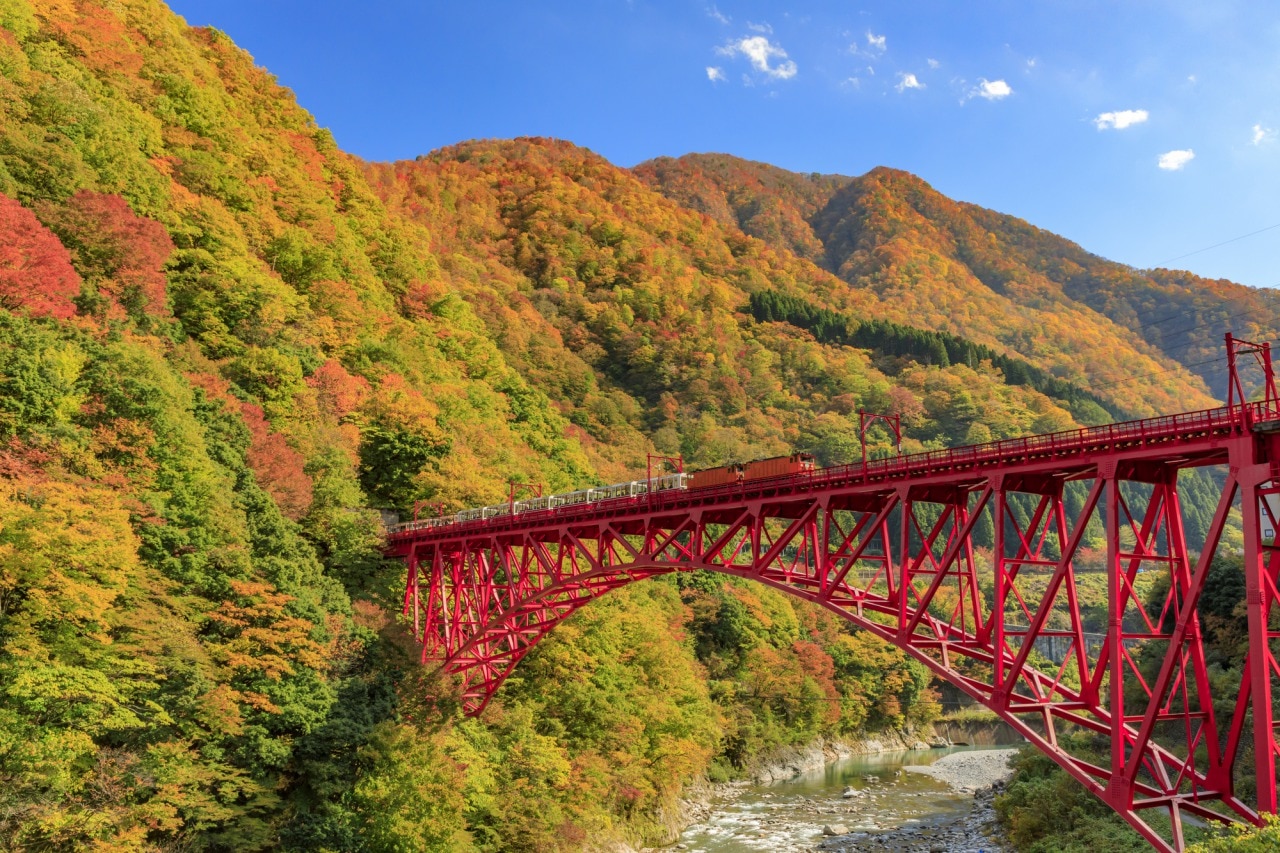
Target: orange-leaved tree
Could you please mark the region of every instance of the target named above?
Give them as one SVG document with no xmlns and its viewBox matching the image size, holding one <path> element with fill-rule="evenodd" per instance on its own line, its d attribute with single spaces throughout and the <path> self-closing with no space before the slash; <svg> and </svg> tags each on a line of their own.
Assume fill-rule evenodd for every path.
<svg viewBox="0 0 1280 853">
<path fill-rule="evenodd" d="M 81 281 L 71 264 L 71 256 L 56 235 L 39 222 L 34 214 L 15 200 L 0 194 L 0 307 L 15 311 L 26 311 L 35 316 L 50 316 L 65 320 L 75 314 L 74 298 L 79 294 Z"/>
</svg>

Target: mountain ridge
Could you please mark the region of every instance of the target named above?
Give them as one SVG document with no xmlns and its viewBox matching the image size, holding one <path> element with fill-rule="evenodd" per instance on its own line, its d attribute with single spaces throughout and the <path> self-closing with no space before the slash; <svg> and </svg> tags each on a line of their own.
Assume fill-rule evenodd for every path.
<svg viewBox="0 0 1280 853">
<path fill-rule="evenodd" d="M 747 232 L 780 246 L 798 242 L 844 280 L 921 302 L 913 287 L 903 285 L 895 266 L 936 263 L 938 255 L 966 267 L 978 284 L 1000 296 L 1017 287 L 1022 301 L 1049 300 L 1069 311 L 1090 310 L 1177 363 L 1201 365 L 1220 346 L 1222 327 L 1233 319 L 1242 338 L 1275 330 L 1280 319 L 1280 298 L 1277 293 L 1167 270 L 1138 271 L 1106 260 L 1069 241 L 1015 217 L 942 197 L 917 176 L 881 165 L 857 177 L 821 176 L 811 184 L 806 176 L 720 154 L 651 160 L 634 168 L 638 175 L 665 193 L 698 207 L 710 208 L 731 197 L 739 200 L 735 221 Z M 892 251 L 895 212 L 883 197 L 886 185 L 898 187 L 891 195 L 930 220 L 949 223 L 913 256 L 886 260 L 874 256 Z M 1182 310 L 1190 330 L 1203 333 L 1181 338 L 1162 332 L 1151 299 L 1155 293 Z M 766 203 L 784 210 L 774 220 L 785 219 L 793 231 L 801 221 L 809 230 L 799 237 L 781 237 L 770 222 L 744 214 Z M 1207 368 L 1197 373 L 1220 397 L 1225 390 L 1224 371 Z M 1027 355 L 1032 343 L 1010 329 L 995 338 Z M 975 237 L 998 241 L 1003 255 L 1018 263 L 999 263 Z M 967 294 L 995 309 L 978 288 L 970 287 Z M 760 197 L 770 184 L 783 186 L 787 190 Z M 1127 371 L 1118 371 L 1104 382 L 1122 382 Z M 1133 369 L 1129 374 L 1145 374 L 1151 370 Z M 938 328 L 941 317 L 928 322 Z M 1219 329 L 1202 332 L 1217 322 Z M 946 331 L 964 333 L 954 325 Z"/>
</svg>

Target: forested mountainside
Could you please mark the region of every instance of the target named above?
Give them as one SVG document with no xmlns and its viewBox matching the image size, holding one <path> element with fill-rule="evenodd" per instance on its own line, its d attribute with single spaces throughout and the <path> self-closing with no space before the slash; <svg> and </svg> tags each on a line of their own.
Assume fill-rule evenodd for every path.
<svg viewBox="0 0 1280 853">
<path fill-rule="evenodd" d="M 1272 335 L 1280 325 L 1280 294 L 1166 269 L 1140 271 L 1099 258 L 1071 242 L 1011 216 L 945 198 L 914 175 L 880 167 L 858 178 L 795 174 L 764 164 L 716 154 L 657 159 L 638 166 L 634 173 L 672 199 L 769 243 L 807 258 L 860 289 L 874 290 L 888 306 L 933 327 L 1008 348 L 1066 376 L 1080 377 L 1070 365 L 1097 345 L 1104 351 L 1081 366 L 1088 379 L 1082 383 L 1105 396 L 1130 376 L 1150 374 L 1149 363 L 1132 362 L 1127 347 L 1183 365 L 1206 381 L 1213 396 L 1225 395 L 1225 372 L 1221 363 L 1223 332 L 1229 328 L 1242 337 Z M 1069 337 L 1062 333 L 1064 324 L 1077 332 Z"/>
<path fill-rule="evenodd" d="M 775 169 L 753 215 L 731 217 L 658 189 L 579 147 L 543 140 L 465 143 L 404 164 L 365 164 L 342 152 L 286 90 L 218 31 L 190 28 L 157 0 L 3 0 L 0 10 L 0 847 L 7 849 L 372 850 L 551 850 L 666 837 L 680 787 L 700 775 L 729 776 L 767 748 L 824 734 L 903 728 L 938 713 L 924 669 L 868 637 L 763 587 L 696 575 L 637 584 L 585 609 L 531 653 L 481 720 L 462 720 L 424 699 L 448 686 L 430 684 L 397 612 L 401 567 L 381 561 L 379 509 L 405 510 L 417 499 L 455 508 L 500 500 L 512 479 L 560 490 L 634 475 L 649 451 L 682 452 L 693 466 L 809 448 L 828 463 L 856 458 L 858 407 L 902 413 L 912 450 L 1210 403 L 1202 383 L 1140 334 L 1106 319 L 1132 292 L 1093 304 L 1007 278 L 998 295 L 954 260 L 956 224 L 920 202 L 924 184 L 894 172 L 859 178 L 798 178 Z M 834 221 L 850 250 L 835 263 L 834 239 L 808 222 L 846 193 L 873 185 L 885 225 L 876 236 Z M 1119 364 L 1160 377 L 1139 385 L 1105 387 Z M 1159 285 L 1213 302 L 1201 283 L 1167 274 Z M 985 264 L 1007 263 L 984 242 Z"/>
</svg>

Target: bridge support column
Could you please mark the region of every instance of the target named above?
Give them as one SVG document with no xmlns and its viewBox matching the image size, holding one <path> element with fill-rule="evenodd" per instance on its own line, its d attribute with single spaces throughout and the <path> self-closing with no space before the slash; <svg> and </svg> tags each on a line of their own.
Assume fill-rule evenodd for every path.
<svg viewBox="0 0 1280 853">
<path fill-rule="evenodd" d="M 1107 705 L 1110 718 L 1110 735 L 1112 746 L 1110 758 L 1110 773 L 1104 797 L 1112 807 L 1124 813 L 1132 808 L 1132 787 L 1123 783 L 1127 748 L 1127 736 L 1124 719 L 1124 613 L 1129 599 L 1120 549 L 1120 504 L 1119 483 L 1114 462 L 1097 473 L 1105 488 L 1104 521 L 1107 543 L 1106 566 L 1108 599 L 1108 626 L 1104 651 L 1097 672 L 1099 682 L 1110 664 Z"/>
<path fill-rule="evenodd" d="M 1244 562 L 1249 639 L 1249 653 L 1247 657 L 1249 702 L 1252 708 L 1253 747 L 1259 811 L 1277 813 L 1276 775 L 1277 751 L 1273 700 L 1273 680 L 1280 675 L 1280 665 L 1277 661 L 1275 643 L 1279 633 L 1271 627 L 1272 610 L 1277 601 L 1277 569 L 1280 565 L 1280 552 L 1275 547 L 1275 519 L 1266 499 L 1276 493 L 1270 482 L 1270 464 L 1257 464 L 1241 468 L 1239 474 L 1241 481 L 1243 526 L 1245 531 Z M 1264 528 L 1273 531 L 1271 543 L 1264 540 Z M 1264 524 L 1264 516 L 1271 525 L 1268 529 Z"/>
</svg>

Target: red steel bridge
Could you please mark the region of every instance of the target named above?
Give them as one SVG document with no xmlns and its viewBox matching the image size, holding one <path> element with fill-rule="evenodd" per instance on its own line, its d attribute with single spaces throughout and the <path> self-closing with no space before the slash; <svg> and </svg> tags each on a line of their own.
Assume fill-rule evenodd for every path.
<svg viewBox="0 0 1280 853">
<path fill-rule="evenodd" d="M 423 646 L 422 657 L 456 678 L 467 713 L 479 713 L 531 647 L 577 609 L 614 589 L 666 573 L 703 570 L 754 580 L 823 607 L 905 651 L 1002 718 L 1116 811 L 1159 851 L 1182 851 L 1184 819 L 1253 822 L 1277 810 L 1276 690 L 1280 688 L 1280 550 L 1274 543 L 1280 506 L 1280 411 L 1268 346 L 1227 337 L 1231 388 L 1223 408 L 896 457 L 708 488 L 672 488 L 472 520 L 416 522 L 392 528 L 387 552 L 408 564 L 404 607 Z M 1243 549 L 1249 650 L 1238 683 L 1211 666 L 1197 609 L 1215 554 Z M 1179 493 L 1181 473 L 1210 467 L 1220 488 L 1206 540 L 1197 552 L 1188 545 Z M 1075 582 L 1085 563 L 1106 573 L 1107 613 L 1104 641 L 1087 640 Z M 1082 730 L 1110 740 L 1109 759 L 1089 759 L 1066 734 Z M 1247 363 L 1262 370 L 1262 401 L 1247 402 L 1237 367 Z M 1050 637 L 1067 652 L 1059 665 L 1032 653 L 1036 640 Z M 973 534 L 985 518 L 993 549 L 977 550 Z M 1243 543 L 1224 541 L 1224 530 L 1243 527 Z"/>
</svg>

